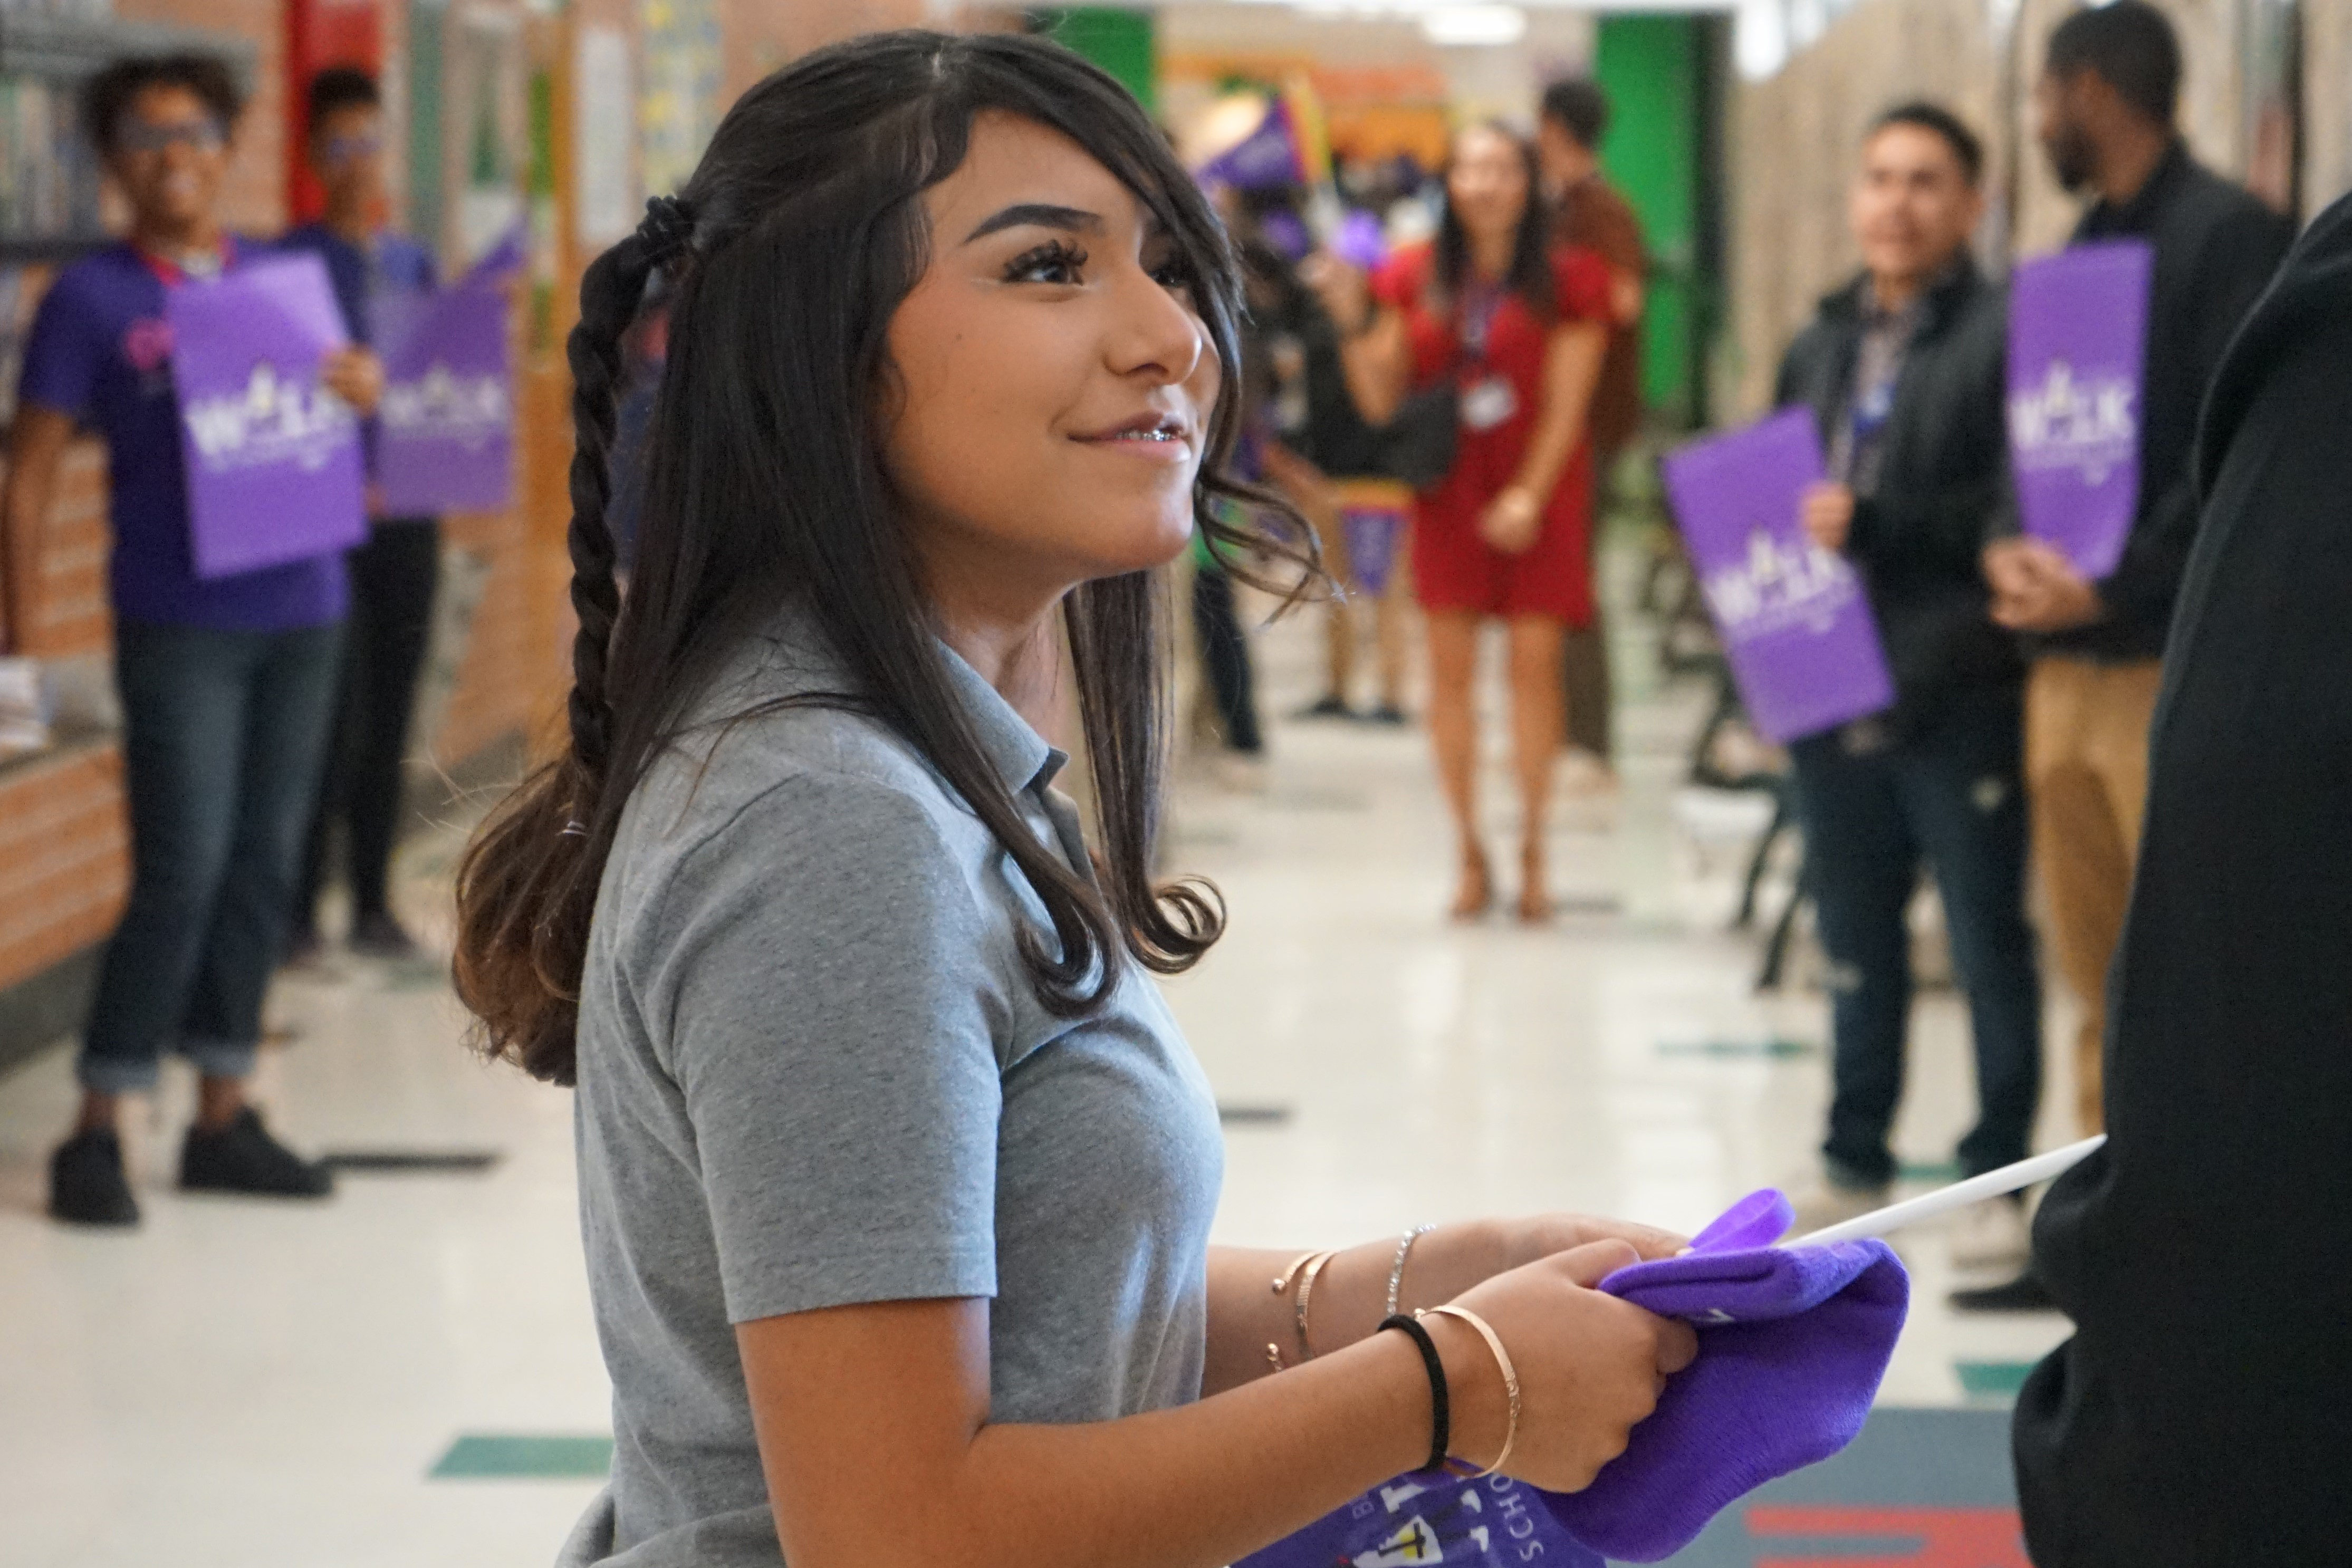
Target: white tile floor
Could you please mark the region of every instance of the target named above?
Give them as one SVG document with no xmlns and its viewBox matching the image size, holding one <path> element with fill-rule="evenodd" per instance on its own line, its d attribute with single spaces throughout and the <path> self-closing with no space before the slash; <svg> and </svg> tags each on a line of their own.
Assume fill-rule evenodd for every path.
<svg viewBox="0 0 2352 1568">
<path fill-rule="evenodd" d="M 341 977 L 289 979 L 274 1005 L 301 1038 L 267 1059 L 263 1090 L 280 1126 L 309 1148 L 497 1149 L 505 1158 L 487 1176 L 349 1176 L 331 1205 L 292 1208 L 180 1198 L 168 1185 L 189 1087 L 176 1075 L 132 1142 L 148 1221 L 135 1236 L 73 1234 L 41 1218 L 43 1163 L 73 1098 L 61 1050 L 0 1082 L 0 1559 L 13 1568 L 487 1568 L 546 1561 L 591 1488 L 582 1480 L 434 1481 L 425 1473 L 458 1433 L 601 1433 L 606 1399 L 575 1235 L 568 1097 L 467 1057 L 460 1013 L 435 975 L 352 965 Z M 1229 793 L 1192 769 L 1179 798 L 1171 864 L 1213 875 L 1232 904 L 1231 937 L 1196 974 L 1170 986 L 1174 1005 L 1225 1102 L 1288 1111 L 1287 1120 L 1233 1124 L 1221 1239 L 1285 1245 L 1385 1234 L 1420 1219 L 1552 1207 L 1612 1212 L 1693 1228 L 1745 1191 L 1804 1173 L 1826 1090 L 1822 1058 L 1694 1049 L 1825 1040 L 1824 1008 L 1810 992 L 1753 996 L 1754 944 L 1723 934 L 1751 815 L 1734 802 L 1675 800 L 1675 788 L 1704 694 L 1656 687 L 1629 632 L 1623 796 L 1564 810 L 1555 849 L 1558 892 L 1619 899 L 1619 914 L 1570 915 L 1548 931 L 1444 923 L 1450 850 L 1421 734 L 1281 722 L 1262 793 Z M 1962 1402 L 1958 1364 L 2028 1361 L 2063 1333 L 2059 1319 L 1958 1320 L 1940 1305 L 1950 1277 L 1937 1236 L 1906 1241 L 1918 1301 L 1883 1398 L 1912 1406 Z M 1964 1020 L 1948 993 L 1922 999 L 1899 1152 L 1923 1165 L 1946 1161 L 1972 1100 Z M 1260 639 L 1266 709 L 1281 714 L 1313 695 L 1314 629 L 1298 623 Z M 436 935 L 451 841 L 428 840 L 407 852 L 403 896 Z M 2068 1136 L 2055 1084 L 2043 1141 Z M 1497 842 L 1509 813 L 1496 779 Z"/>
</svg>

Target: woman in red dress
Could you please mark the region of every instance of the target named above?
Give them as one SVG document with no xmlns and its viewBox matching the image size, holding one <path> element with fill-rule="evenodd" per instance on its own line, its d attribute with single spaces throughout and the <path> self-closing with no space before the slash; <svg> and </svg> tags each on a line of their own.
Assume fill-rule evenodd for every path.
<svg viewBox="0 0 2352 1568">
<path fill-rule="evenodd" d="M 1493 880 L 1477 826 L 1475 676 L 1481 624 L 1498 618 L 1507 626 L 1512 726 L 1522 807 L 1520 919 L 1538 923 L 1551 914 L 1544 868 L 1552 767 L 1563 742 L 1562 641 L 1567 628 L 1590 626 L 1594 613 L 1589 549 L 1592 479 L 1586 417 L 1611 320 L 1610 269 L 1595 252 L 1551 246 L 1532 146 L 1503 127 L 1480 123 L 1457 134 L 1447 170 L 1444 219 L 1433 243 L 1402 249 L 1368 278 L 1320 257 L 1314 277 L 1344 335 L 1349 388 L 1368 421 L 1385 424 L 1411 391 L 1451 381 L 1459 391 L 1459 429 L 1452 470 L 1420 496 L 1412 564 L 1427 618 L 1431 671 L 1430 723 L 1441 780 L 1459 829 L 1462 869 L 1453 915 L 1465 919 L 1481 915 L 1493 901 Z"/>
</svg>

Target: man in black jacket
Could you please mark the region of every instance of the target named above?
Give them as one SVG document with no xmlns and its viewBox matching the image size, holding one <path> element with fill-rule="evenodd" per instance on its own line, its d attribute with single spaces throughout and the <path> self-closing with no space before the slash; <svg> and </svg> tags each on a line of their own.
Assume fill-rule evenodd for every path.
<svg viewBox="0 0 2352 1568">
<path fill-rule="evenodd" d="M 2037 867 L 2047 896 L 2053 953 L 2083 1014 L 2074 1053 L 2078 1123 L 2085 1134 L 2102 1129 L 2101 1051 L 2108 967 L 2120 935 L 2139 839 L 2147 780 L 2147 737 L 2173 607 L 2198 527 L 2190 464 L 2197 410 L 2230 339 L 2270 279 L 2292 236 L 2292 225 L 2192 160 L 2174 126 L 2181 59 L 2170 23 L 2142 0 L 2074 13 L 2053 34 L 2038 90 L 2042 143 L 2062 183 L 2098 196 L 2075 234 L 2078 244 L 2133 237 L 2155 249 L 2140 413 L 2138 505 L 2122 560 L 2106 580 L 2086 582 L 2055 548 L 2028 538 L 1997 541 L 1985 555 L 1998 622 L 2033 638 L 2027 708 L 2027 763 Z M 2032 1277 L 1954 1298 L 1958 1306 L 2000 1310 L 2048 1306 L 2048 1296 Z"/>
<path fill-rule="evenodd" d="M 1806 497 L 1803 524 L 1817 545 L 1846 552 L 1865 581 L 1898 691 L 1895 709 L 1798 742 L 1792 749 L 1810 883 L 1830 965 L 1835 1041 L 1825 1184 L 1800 1205 L 1800 1225 L 1830 1224 L 1883 1202 L 1895 1169 L 1886 1139 L 1901 1092 L 1912 986 L 1906 915 L 1923 856 L 1934 868 L 1972 1022 L 1980 1117 L 1958 1148 L 1964 1172 L 1974 1175 L 2024 1157 L 2041 1084 L 2040 984 L 2023 901 L 2027 829 L 2021 775 L 2021 664 L 2012 638 L 1991 622 L 1979 563 L 1985 530 L 2006 497 L 2003 295 L 1980 277 L 1968 246 L 1982 209 L 1980 143 L 1958 120 L 1936 105 L 1910 103 L 1882 115 L 1865 141 L 1851 210 L 1866 271 L 1823 303 L 1819 319 L 1792 344 L 1780 372 L 1779 402 L 1810 407 L 1821 423 L 1832 479 Z M 2025 1228 L 2014 1206 L 1993 1203 L 1970 1213 L 1955 1239 L 1955 1260 L 1969 1264 L 2022 1261 Z"/>
<path fill-rule="evenodd" d="M 2207 501 L 2182 587 L 2154 725 L 2145 836 L 2113 983 L 2105 1084 L 2109 1145 L 2055 1185 L 2035 1222 L 2036 1266 L 2078 1332 L 2032 1375 L 2015 1409 L 2014 1450 L 2028 1542 L 2040 1568 L 2226 1568 L 2340 1563 L 2352 1554 L 2352 1328 L 2351 1165 L 2344 1158 L 2352 1110 L 2352 402 L 2343 385 L 2352 357 L 2352 201 L 2318 218 L 2225 357 L 2206 408 L 2195 469 Z"/>
</svg>

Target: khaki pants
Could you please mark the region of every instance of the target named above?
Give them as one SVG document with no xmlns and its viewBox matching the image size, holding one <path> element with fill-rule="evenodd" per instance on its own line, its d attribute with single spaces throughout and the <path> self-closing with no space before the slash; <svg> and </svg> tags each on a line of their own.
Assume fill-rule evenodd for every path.
<svg viewBox="0 0 2352 1568">
<path fill-rule="evenodd" d="M 2084 1013 L 2075 1051 L 2078 1118 L 2084 1136 L 2103 1129 L 2103 1052 L 2107 972 L 2122 932 L 2140 834 L 2147 784 L 2148 734 L 2160 684 L 2160 661 L 2107 664 L 2053 656 L 2035 663 L 2028 686 L 2026 766 L 2035 864 L 2048 901 L 2054 956 Z"/>
</svg>

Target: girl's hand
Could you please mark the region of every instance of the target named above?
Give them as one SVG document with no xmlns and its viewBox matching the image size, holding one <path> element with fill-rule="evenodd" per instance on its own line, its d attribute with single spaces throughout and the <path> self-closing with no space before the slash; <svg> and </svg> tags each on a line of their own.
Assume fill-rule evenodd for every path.
<svg viewBox="0 0 2352 1568">
<path fill-rule="evenodd" d="M 1642 1260 L 1656 1260 L 1678 1256 L 1689 1248 L 1689 1238 L 1659 1228 L 1606 1218 L 1557 1213 L 1499 1221 L 1502 1247 L 1500 1269 L 1507 1270 L 1603 1241 L 1623 1241 L 1633 1248 Z"/>
<path fill-rule="evenodd" d="M 1603 1466 L 1625 1449 L 1633 1427 L 1651 1414 L 1670 1376 L 1695 1360 L 1698 1344 L 1690 1325 L 1660 1317 L 1591 1288 L 1609 1274 L 1641 1260 L 1643 1252 L 1632 1241 L 1611 1239 L 1548 1256 L 1501 1274 L 1457 1298 L 1457 1304 L 1486 1320 L 1511 1355 L 1521 1393 L 1521 1415 L 1507 1473 L 1545 1490 L 1573 1492 L 1590 1485 Z M 1454 1456 L 1484 1467 L 1500 1452 L 1508 1426 L 1508 1404 L 1500 1373 L 1486 1343 L 1469 1326 L 1449 1317 L 1423 1320 L 1441 1350 L 1453 1408 Z"/>
<path fill-rule="evenodd" d="M 1526 489 L 1514 486 L 1499 493 L 1483 512 L 1478 526 L 1481 536 L 1492 548 L 1506 554 L 1519 555 L 1532 547 L 1539 537 L 1543 520 L 1538 498 Z"/>
</svg>

